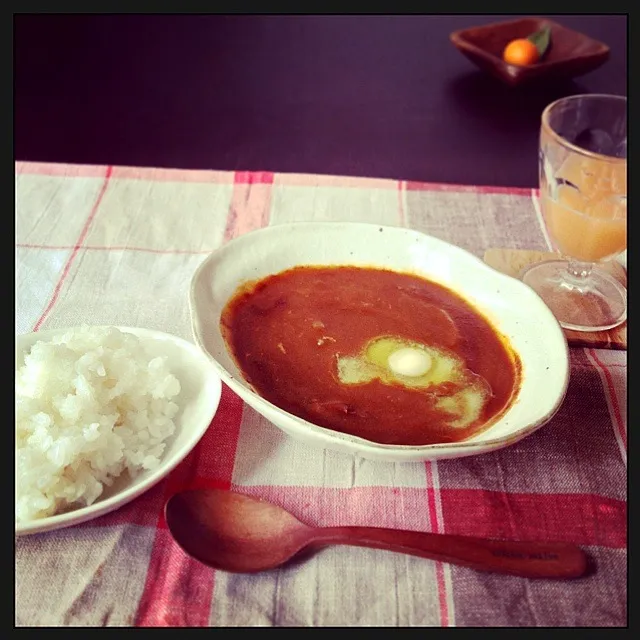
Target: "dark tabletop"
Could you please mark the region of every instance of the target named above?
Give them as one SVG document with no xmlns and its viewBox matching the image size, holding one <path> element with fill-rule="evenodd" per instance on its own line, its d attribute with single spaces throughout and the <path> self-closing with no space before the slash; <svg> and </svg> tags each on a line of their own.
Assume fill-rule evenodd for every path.
<svg viewBox="0 0 640 640">
<path fill-rule="evenodd" d="M 260 170 L 383 177 L 411 180 L 532 187 L 537 185 L 536 161 L 540 112 L 548 102 L 563 95 L 587 92 L 627 94 L 627 16 L 548 16 L 563 24 L 604 42 L 612 48 L 609 62 L 589 74 L 557 86 L 511 89 L 479 71 L 451 45 L 449 35 L 452 30 L 507 19 L 511 16 L 261 16 L 21 15 L 15 16 L 15 156 L 17 160 L 233 170 Z"/>
</svg>

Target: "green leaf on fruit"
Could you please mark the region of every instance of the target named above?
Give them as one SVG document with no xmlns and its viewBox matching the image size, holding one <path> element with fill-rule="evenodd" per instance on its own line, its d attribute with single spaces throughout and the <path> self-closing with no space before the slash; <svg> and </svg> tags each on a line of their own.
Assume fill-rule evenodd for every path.
<svg viewBox="0 0 640 640">
<path fill-rule="evenodd" d="M 548 50 L 551 40 L 551 32 L 550 27 L 546 27 L 530 35 L 527 39 L 533 43 L 538 51 L 541 60 L 545 54 Z"/>
</svg>

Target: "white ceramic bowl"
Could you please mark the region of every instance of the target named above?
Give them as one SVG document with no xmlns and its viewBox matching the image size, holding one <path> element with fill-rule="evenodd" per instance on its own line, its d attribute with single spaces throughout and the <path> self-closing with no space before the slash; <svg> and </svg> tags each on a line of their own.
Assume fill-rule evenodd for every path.
<svg viewBox="0 0 640 640">
<path fill-rule="evenodd" d="M 194 274 L 190 294 L 190 309 L 195 340 L 211 358 L 223 381 L 249 405 L 286 433 L 310 444 L 351 453 L 367 458 L 394 461 L 410 461 L 459 457 L 491 451 L 511 444 L 536 430 L 550 419 L 560 406 L 566 392 L 569 374 L 567 341 L 556 319 L 534 291 L 519 281 L 495 271 L 473 255 L 448 243 L 412 230 L 361 223 L 297 223 L 274 226 L 240 236 L 207 257 Z M 449 287 L 471 303 L 489 319 L 497 330 L 507 337 L 522 360 L 522 383 L 518 395 L 505 413 L 489 429 L 462 442 L 419 446 L 384 445 L 321 427 L 292 415 L 260 397 L 244 379 L 226 347 L 219 326 L 221 311 L 239 285 L 295 266 L 304 265 L 348 265 L 381 267 L 420 275 Z"/>
<path fill-rule="evenodd" d="M 205 433 L 218 408 L 221 395 L 221 382 L 216 368 L 197 346 L 178 337 L 158 331 L 126 327 L 116 327 L 122 331 L 134 334 L 140 339 L 151 354 L 167 357 L 170 370 L 180 380 L 181 390 L 175 401 L 179 406 L 179 412 L 174 421 L 177 428 L 173 436 L 169 439 L 159 466 L 155 470 L 142 472 L 133 480 L 126 474 L 117 479 L 111 487 L 106 487 L 99 499 L 92 505 L 61 514 L 24 523 L 16 524 L 15 533 L 21 535 L 54 530 L 87 521 L 112 511 L 131 501 L 156 484 L 174 469 L 193 449 Z M 22 362 L 23 354 L 38 341 L 47 341 L 70 330 L 65 328 L 21 335 L 16 337 L 16 362 Z"/>
</svg>

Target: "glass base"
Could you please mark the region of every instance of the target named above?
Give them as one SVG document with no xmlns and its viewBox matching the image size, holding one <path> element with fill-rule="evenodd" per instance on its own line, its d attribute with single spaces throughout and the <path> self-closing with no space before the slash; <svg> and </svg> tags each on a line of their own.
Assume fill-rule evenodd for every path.
<svg viewBox="0 0 640 640">
<path fill-rule="evenodd" d="M 614 278 L 604 271 L 595 267 L 588 276 L 581 278 L 574 277 L 567 269 L 568 261 L 555 260 L 532 265 L 521 273 L 522 280 L 537 292 L 558 320 L 562 327 L 577 331 L 595 331 L 611 329 L 623 323 L 627 316 L 627 294 L 625 288 Z"/>
</svg>

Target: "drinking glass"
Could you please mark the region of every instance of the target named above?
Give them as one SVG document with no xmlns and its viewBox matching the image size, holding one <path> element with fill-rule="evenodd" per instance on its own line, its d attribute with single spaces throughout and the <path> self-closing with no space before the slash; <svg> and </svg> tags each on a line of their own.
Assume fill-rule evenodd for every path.
<svg viewBox="0 0 640 640">
<path fill-rule="evenodd" d="M 562 258 L 533 265 L 523 272 L 522 279 L 541 296 L 563 327 L 579 331 L 609 330 L 625 321 L 627 313 L 627 297 L 625 288 L 597 264 L 613 259 L 627 248 L 627 99 L 621 96 L 590 94 L 572 96 L 555 101 L 546 107 L 542 115 L 539 155 L 540 199 L 541 210 L 550 240 Z"/>
</svg>

